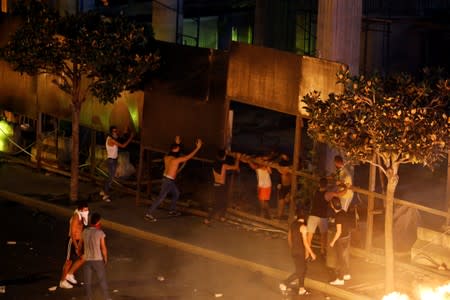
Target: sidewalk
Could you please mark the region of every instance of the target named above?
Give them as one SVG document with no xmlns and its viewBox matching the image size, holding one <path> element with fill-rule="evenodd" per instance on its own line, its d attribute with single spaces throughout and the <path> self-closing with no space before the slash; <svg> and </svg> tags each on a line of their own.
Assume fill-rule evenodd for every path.
<svg viewBox="0 0 450 300">
<path fill-rule="evenodd" d="M 179 217 L 168 217 L 164 210 L 158 210 L 156 214 L 159 222 L 151 223 L 144 220 L 145 207 L 135 205 L 135 197 L 128 194 L 116 195 L 111 203 L 106 203 L 99 200 L 89 201 L 90 210 L 100 212 L 104 218 L 103 224 L 107 228 L 140 238 L 150 240 L 185 251 L 261 273 L 274 278 L 274 287 L 294 269 L 288 251 L 286 239 L 274 238 L 267 234 L 251 232 L 227 223 L 214 222 L 212 226 L 205 226 L 200 217 L 184 214 Z M 70 216 L 76 206 L 60 196 L 68 193 L 69 187 L 69 178 L 45 172 L 40 173 L 32 169 L 19 165 L 6 163 L 0 166 L 0 197 L 25 204 L 50 213 Z M 381 299 L 384 293 L 384 267 L 377 263 L 371 263 L 366 259 L 359 256 L 351 256 L 351 268 L 352 280 L 346 282 L 345 286 L 337 287 L 328 284 L 330 277 L 322 258 L 308 265 L 307 279 L 305 283 L 307 287 L 341 299 Z M 100 188 L 91 183 L 80 181 L 80 194 L 85 196 L 96 193 Z M 402 281 L 395 285 L 409 287 L 413 279 L 403 272 L 397 276 Z"/>
</svg>

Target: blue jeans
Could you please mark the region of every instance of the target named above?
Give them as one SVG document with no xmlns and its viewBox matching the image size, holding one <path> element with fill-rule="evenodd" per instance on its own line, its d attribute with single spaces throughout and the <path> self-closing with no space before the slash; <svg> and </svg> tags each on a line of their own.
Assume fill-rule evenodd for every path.
<svg viewBox="0 0 450 300">
<path fill-rule="evenodd" d="M 107 162 L 108 168 L 108 178 L 104 186 L 104 192 L 109 195 L 109 191 L 110 191 L 114 176 L 115 177 L 118 161 L 117 159 L 108 158 Z"/>
<path fill-rule="evenodd" d="M 169 193 L 172 195 L 171 202 L 170 210 L 175 210 L 176 208 L 176 203 L 179 197 L 180 193 L 176 185 L 174 180 L 166 177 L 163 177 L 160 192 L 157 198 L 153 203 L 151 207 L 148 209 L 147 214 L 152 214 L 153 212 L 161 203 L 166 197 Z"/>
<path fill-rule="evenodd" d="M 94 271 L 97 275 L 99 283 L 104 295 L 104 299 L 110 300 L 111 298 L 109 294 L 108 285 L 106 279 L 105 263 L 101 260 L 86 260 L 84 266 L 84 277 L 86 289 L 87 297 L 88 300 L 93 300 L 92 283 L 92 272 Z"/>
</svg>

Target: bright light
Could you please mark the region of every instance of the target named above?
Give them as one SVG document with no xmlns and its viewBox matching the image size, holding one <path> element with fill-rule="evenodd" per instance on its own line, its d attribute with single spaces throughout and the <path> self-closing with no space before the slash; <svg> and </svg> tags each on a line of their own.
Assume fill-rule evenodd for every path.
<svg viewBox="0 0 450 300">
<path fill-rule="evenodd" d="M 13 129 L 6 121 L 2 120 L 0 122 L 0 151 L 5 152 L 7 152 L 9 147 L 9 144 L 8 139 L 12 137 L 13 135 Z"/>
<path fill-rule="evenodd" d="M 438 287 L 434 289 L 430 288 L 420 288 L 419 295 L 420 293 L 420 299 L 423 300 L 449 300 L 450 298 L 450 282 L 449 284 L 441 286 Z"/>
<path fill-rule="evenodd" d="M 409 300 L 409 297 L 406 295 L 402 294 L 398 292 L 393 292 L 389 294 L 385 296 L 384 296 L 382 300 Z"/>
<path fill-rule="evenodd" d="M 423 300 L 450 300 L 450 283 L 440 286 L 436 288 L 424 287 L 419 287 L 418 298 L 416 299 Z M 410 298 L 406 295 L 402 294 L 398 292 L 393 292 L 383 297 L 382 300 L 409 300 Z"/>
</svg>

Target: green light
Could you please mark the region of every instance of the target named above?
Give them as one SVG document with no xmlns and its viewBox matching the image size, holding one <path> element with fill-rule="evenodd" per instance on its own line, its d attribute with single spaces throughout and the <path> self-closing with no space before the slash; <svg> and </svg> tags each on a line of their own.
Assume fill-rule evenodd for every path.
<svg viewBox="0 0 450 300">
<path fill-rule="evenodd" d="M 8 139 L 12 137 L 13 135 L 13 129 L 11 125 L 6 122 L 7 121 L 2 120 L 1 122 L 0 120 L 0 151 L 5 152 L 7 152 L 9 147 L 9 143 Z"/>
<path fill-rule="evenodd" d="M 250 26 L 249 25 L 248 30 L 247 43 L 250 44 L 252 44 L 253 40 L 252 33 L 253 35 L 252 31 L 252 27 Z"/>
<path fill-rule="evenodd" d="M 131 105 L 131 103 L 127 103 L 129 104 L 128 107 L 134 127 L 135 130 L 138 130 L 139 126 L 139 113 L 138 108 L 136 104 L 135 105 Z"/>
<path fill-rule="evenodd" d="M 237 28 L 233 26 L 232 29 L 232 41 L 238 41 L 238 32 Z"/>
</svg>

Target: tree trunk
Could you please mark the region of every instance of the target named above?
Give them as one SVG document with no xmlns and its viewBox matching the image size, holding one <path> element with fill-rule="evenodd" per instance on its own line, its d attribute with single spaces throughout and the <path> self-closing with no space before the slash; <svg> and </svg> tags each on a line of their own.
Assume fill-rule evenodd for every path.
<svg viewBox="0 0 450 300">
<path fill-rule="evenodd" d="M 293 165 L 292 165 L 291 188 L 288 219 L 289 225 L 294 219 L 296 208 L 296 199 L 297 191 L 298 177 L 296 173 L 299 168 L 300 162 L 300 154 L 303 122 L 301 115 L 297 115 L 296 120 L 295 136 L 294 143 Z"/>
<path fill-rule="evenodd" d="M 365 250 L 369 252 L 372 247 L 373 236 L 374 214 L 374 206 L 375 198 L 371 193 L 368 197 L 367 212 L 366 230 L 365 245 Z M 376 156 L 375 153 L 372 159 L 373 164 L 370 164 L 369 179 L 369 191 L 374 192 L 376 185 L 376 166 L 374 165 L 376 162 Z"/>
<path fill-rule="evenodd" d="M 387 170 L 387 188 L 386 192 L 385 215 L 385 290 L 386 294 L 390 293 L 394 291 L 394 259 L 393 236 L 393 209 L 394 195 L 398 181 L 398 164 L 393 163 L 392 168 Z"/>
<path fill-rule="evenodd" d="M 71 169 L 70 192 L 70 199 L 72 203 L 78 200 L 79 168 L 79 136 L 80 114 L 80 106 L 73 102 L 72 107 L 72 144 L 71 165 Z"/>
</svg>

